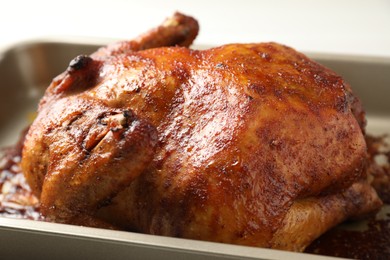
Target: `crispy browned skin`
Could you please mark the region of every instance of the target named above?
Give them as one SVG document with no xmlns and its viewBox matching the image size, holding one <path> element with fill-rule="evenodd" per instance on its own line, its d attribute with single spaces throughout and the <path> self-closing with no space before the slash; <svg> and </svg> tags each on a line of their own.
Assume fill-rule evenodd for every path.
<svg viewBox="0 0 390 260">
<path fill-rule="evenodd" d="M 290 48 L 274 43 L 234 44 L 202 51 L 179 47 L 156 48 L 139 51 L 100 51 L 89 57 L 79 57 L 64 74 L 53 81 L 41 102 L 38 116 L 27 135 L 23 153 L 22 166 L 28 181 L 41 200 L 43 213 L 49 220 L 93 226 L 113 226 L 147 233 L 300 251 L 324 231 L 348 218 L 363 215 L 378 208 L 382 204 L 375 192 L 365 180 L 366 145 L 363 132 L 364 114 L 359 102 L 341 77 Z"/>
</svg>

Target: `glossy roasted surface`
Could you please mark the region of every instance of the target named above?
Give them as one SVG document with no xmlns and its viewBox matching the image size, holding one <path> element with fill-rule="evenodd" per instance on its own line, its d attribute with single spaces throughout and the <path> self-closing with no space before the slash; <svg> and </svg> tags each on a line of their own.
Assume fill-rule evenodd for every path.
<svg viewBox="0 0 390 260">
<path fill-rule="evenodd" d="M 374 182 L 380 182 L 380 185 L 375 185 L 375 188 L 383 201 L 386 203 L 379 213 L 364 220 L 347 222 L 343 224 L 339 225 L 323 234 L 306 248 L 305 252 L 317 254 L 358 259 L 385 259 L 390 256 L 390 252 L 388 243 L 390 236 L 390 216 L 389 209 L 390 199 L 389 184 L 390 170 L 388 160 L 384 165 L 379 165 L 375 162 L 374 158 L 378 156 L 385 156 L 389 158 L 388 146 L 381 136 L 381 138 L 368 136 L 366 140 L 369 146 L 369 152 L 370 162 L 369 171 L 375 177 Z M 4 154 L 0 158 L 1 163 L 0 168 L 0 185 L 1 189 L 0 200 L 0 216 L 5 217 L 43 220 L 40 215 L 38 201 L 25 181 L 23 174 L 19 166 L 21 148 L 20 144 L 3 150 Z"/>
<path fill-rule="evenodd" d="M 144 36 L 139 42 L 148 47 L 132 49 L 135 43 L 114 45 L 89 56 L 80 56 L 71 62 L 68 70 L 53 80 L 40 104 L 39 113 L 28 134 L 24 146 L 22 165 L 26 178 L 41 202 L 41 211 L 48 220 L 93 226 L 129 229 L 147 233 L 301 251 L 313 240 L 328 229 L 348 218 L 363 215 L 379 208 L 382 203 L 365 179 L 366 147 L 364 136 L 364 114 L 359 101 L 354 96 L 348 84 L 338 75 L 290 48 L 276 43 L 248 44 L 233 44 L 202 51 L 179 47 L 150 48 L 150 37 Z"/>
</svg>

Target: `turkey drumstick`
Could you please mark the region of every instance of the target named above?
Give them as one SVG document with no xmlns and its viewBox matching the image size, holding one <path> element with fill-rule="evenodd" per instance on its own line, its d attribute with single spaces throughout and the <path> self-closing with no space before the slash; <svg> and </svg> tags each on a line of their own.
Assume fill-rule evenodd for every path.
<svg viewBox="0 0 390 260">
<path fill-rule="evenodd" d="M 102 48 L 92 55 L 92 57 L 107 56 L 116 55 L 130 51 L 136 51 L 166 46 L 180 46 L 189 47 L 197 36 L 199 29 L 198 22 L 193 18 L 177 12 L 174 15 L 168 18 L 159 26 L 129 41 L 125 41 L 114 43 Z"/>
</svg>

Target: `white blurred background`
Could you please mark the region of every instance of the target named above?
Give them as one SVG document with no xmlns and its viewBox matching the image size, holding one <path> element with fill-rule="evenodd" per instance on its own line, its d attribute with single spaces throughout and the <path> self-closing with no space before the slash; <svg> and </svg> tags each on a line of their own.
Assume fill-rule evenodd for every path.
<svg viewBox="0 0 390 260">
<path fill-rule="evenodd" d="M 200 23 L 201 29 L 196 44 L 204 44 L 217 45 L 235 42 L 250 42 L 275 41 L 289 45 L 301 51 L 382 56 L 390 56 L 390 0 L 319 0 L 315 1 L 307 0 L 269 0 L 265 1 L 245 0 L 234 1 L 190 0 L 159 1 L 145 0 L 134 1 L 116 0 L 103 1 L 99 0 L 64 0 L 60 1 L 36 0 L 23 1 L 19 0 L 0 1 L 0 49 L 25 40 L 62 37 L 91 37 L 121 39 L 131 38 L 158 24 L 175 11 L 179 11 L 196 17 Z"/>
</svg>

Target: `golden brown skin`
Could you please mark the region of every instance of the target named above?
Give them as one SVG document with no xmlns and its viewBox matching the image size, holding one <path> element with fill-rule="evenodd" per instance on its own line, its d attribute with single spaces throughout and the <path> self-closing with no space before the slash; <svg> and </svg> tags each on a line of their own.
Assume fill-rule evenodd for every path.
<svg viewBox="0 0 390 260">
<path fill-rule="evenodd" d="M 336 74 L 288 47 L 274 43 L 234 44 L 202 51 L 179 47 L 125 50 L 130 44 L 123 44 L 120 51 L 101 50 L 89 57 L 79 57 L 66 72 L 53 81 L 41 102 L 38 116 L 26 137 L 22 161 L 22 166 L 28 181 L 41 200 L 43 213 L 49 220 L 93 226 L 116 227 L 154 234 L 300 251 L 326 230 L 348 218 L 361 216 L 377 209 L 382 204 L 375 192 L 365 179 L 366 144 L 364 138 L 364 114 L 359 101 L 354 96 L 348 84 Z"/>
</svg>

